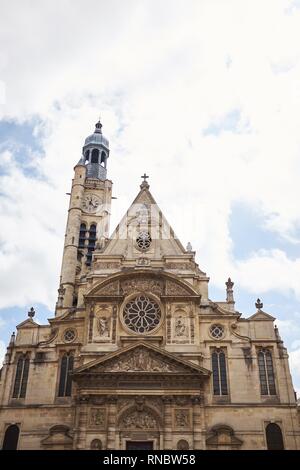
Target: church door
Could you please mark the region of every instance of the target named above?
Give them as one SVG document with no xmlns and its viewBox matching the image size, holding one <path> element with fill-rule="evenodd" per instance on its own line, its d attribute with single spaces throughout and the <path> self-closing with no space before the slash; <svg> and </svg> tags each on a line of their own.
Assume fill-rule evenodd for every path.
<svg viewBox="0 0 300 470">
<path fill-rule="evenodd" d="M 153 450 L 153 441 L 127 441 L 126 444 L 126 450 Z"/>
</svg>

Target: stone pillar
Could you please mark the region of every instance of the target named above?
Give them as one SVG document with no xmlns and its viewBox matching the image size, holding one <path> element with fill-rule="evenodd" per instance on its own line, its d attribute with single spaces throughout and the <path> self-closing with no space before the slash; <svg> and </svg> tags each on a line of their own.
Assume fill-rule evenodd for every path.
<svg viewBox="0 0 300 470">
<path fill-rule="evenodd" d="M 86 170 L 85 165 L 77 165 L 75 168 L 75 173 L 72 185 L 67 225 L 66 229 L 64 249 L 61 273 L 61 286 L 59 287 L 66 289 L 63 298 L 63 307 L 66 308 L 72 307 L 73 303 L 74 286 L 76 273 L 77 259 L 77 252 L 82 211 L 81 206 L 82 199 L 84 192 L 84 186 Z"/>
<path fill-rule="evenodd" d="M 193 412 L 193 449 L 196 450 L 203 449 L 203 442 L 202 429 L 203 415 L 202 411 L 203 409 L 203 405 L 201 396 L 193 396 L 195 397 L 191 397 Z"/>
<path fill-rule="evenodd" d="M 83 396 L 78 399 L 78 404 L 76 408 L 76 425 L 75 423 L 76 428 L 75 430 L 76 440 L 75 449 L 82 450 L 86 449 L 86 433 L 88 421 L 89 401 L 89 397 Z"/>
<path fill-rule="evenodd" d="M 167 396 L 167 395 L 162 397 L 162 398 L 164 405 L 164 419 L 163 440 L 163 449 L 160 450 L 169 450 L 173 448 L 173 441 L 172 424 L 173 396 Z"/>
<path fill-rule="evenodd" d="M 119 443 L 117 439 L 118 437 L 116 431 L 117 408 L 117 397 L 115 396 L 109 396 L 107 401 L 108 403 L 107 427 L 107 449 L 110 450 L 117 450 L 119 446 Z"/>
</svg>

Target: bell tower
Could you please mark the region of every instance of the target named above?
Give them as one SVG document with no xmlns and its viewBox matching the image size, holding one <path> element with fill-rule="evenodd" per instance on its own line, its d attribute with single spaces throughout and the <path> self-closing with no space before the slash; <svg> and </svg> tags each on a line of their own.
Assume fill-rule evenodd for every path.
<svg viewBox="0 0 300 470">
<path fill-rule="evenodd" d="M 109 235 L 110 210 L 111 202 L 112 182 L 107 179 L 107 161 L 109 157 L 109 143 L 102 133 L 102 125 L 100 120 L 96 123 L 94 132 L 85 139 L 81 157 L 74 169 L 66 229 L 58 299 L 56 306 L 56 316 L 64 313 L 66 309 L 77 306 L 77 297 L 78 285 L 81 281 L 92 270 L 93 256 L 94 250 L 103 247 Z"/>
</svg>

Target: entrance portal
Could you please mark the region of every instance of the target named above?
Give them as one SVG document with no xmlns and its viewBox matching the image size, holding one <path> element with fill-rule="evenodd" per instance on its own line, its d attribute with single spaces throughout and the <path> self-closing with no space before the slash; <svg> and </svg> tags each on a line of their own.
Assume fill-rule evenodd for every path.
<svg viewBox="0 0 300 470">
<path fill-rule="evenodd" d="M 153 450 L 153 441 L 126 441 L 126 450 Z"/>
</svg>

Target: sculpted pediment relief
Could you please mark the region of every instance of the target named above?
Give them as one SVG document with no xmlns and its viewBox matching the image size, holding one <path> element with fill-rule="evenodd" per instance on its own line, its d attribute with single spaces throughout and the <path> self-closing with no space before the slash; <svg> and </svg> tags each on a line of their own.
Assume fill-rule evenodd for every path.
<svg viewBox="0 0 300 470">
<path fill-rule="evenodd" d="M 158 296 L 162 296 L 163 295 L 180 297 L 181 296 L 200 296 L 194 290 L 192 286 L 185 285 L 185 284 L 181 279 L 177 279 L 173 276 L 167 276 L 163 274 L 159 276 L 157 274 L 152 276 L 144 272 L 136 272 L 138 273 L 123 275 L 125 274 L 114 276 L 109 280 L 105 281 L 98 286 L 94 287 L 86 297 L 105 296 L 124 296 L 138 292 L 145 292 L 152 293 Z"/>
<path fill-rule="evenodd" d="M 161 373 L 166 374 L 170 373 L 183 374 L 193 374 L 197 373 L 204 376 L 210 375 L 210 371 L 177 357 L 158 348 L 141 342 L 137 345 L 128 347 L 117 352 L 108 354 L 106 357 L 80 367 L 74 371 L 74 374 L 83 374 L 85 373 L 92 374 L 129 372 L 136 373 Z"/>
</svg>

